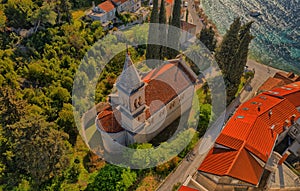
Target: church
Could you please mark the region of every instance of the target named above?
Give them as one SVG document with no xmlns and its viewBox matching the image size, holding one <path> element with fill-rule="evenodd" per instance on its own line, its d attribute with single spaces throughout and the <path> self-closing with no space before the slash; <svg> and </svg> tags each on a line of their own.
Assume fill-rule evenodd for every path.
<svg viewBox="0 0 300 191">
<path fill-rule="evenodd" d="M 98 112 L 95 122 L 97 129 L 101 134 L 103 145 L 106 151 L 110 153 L 117 153 L 121 152 L 120 145 L 127 146 L 136 143 L 145 143 L 150 141 L 184 113 L 191 109 L 194 93 L 194 86 L 197 80 L 197 76 L 185 62 L 181 58 L 165 61 L 160 65 L 143 76 L 139 74 L 130 57 L 127 52 L 122 73 L 114 84 L 116 91 L 109 95 L 107 106 Z"/>
</svg>

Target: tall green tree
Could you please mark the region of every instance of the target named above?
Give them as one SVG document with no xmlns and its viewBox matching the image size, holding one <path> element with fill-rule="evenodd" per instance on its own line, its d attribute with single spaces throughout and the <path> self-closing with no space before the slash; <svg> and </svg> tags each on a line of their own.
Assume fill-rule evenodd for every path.
<svg viewBox="0 0 300 191">
<path fill-rule="evenodd" d="M 226 33 L 220 45 L 216 50 L 215 58 L 223 74 L 223 77 L 225 81 L 227 97 L 227 104 L 229 104 L 234 98 L 239 86 L 241 77 L 243 73 L 243 69 L 246 64 L 248 53 L 248 48 L 251 41 L 254 37 L 250 34 L 250 30 L 252 22 L 249 23 L 243 26 L 241 24 L 240 18 L 236 18 L 232 24 L 231 24 L 230 28 Z"/>
<path fill-rule="evenodd" d="M 212 52 L 215 50 L 217 41 L 215 37 L 215 33 L 212 27 L 210 26 L 211 27 L 207 28 L 206 27 L 201 30 L 200 36 L 198 36 L 199 40 Z"/>
<path fill-rule="evenodd" d="M 158 38 L 158 29 L 159 31 L 158 25 L 155 24 L 159 22 L 158 7 L 158 0 L 153 0 L 153 7 L 150 18 L 150 23 L 153 23 L 153 25 L 150 24 L 149 28 L 148 39 L 147 47 L 146 52 L 146 58 L 148 67 L 152 68 L 156 67 L 157 64 L 159 64 L 154 61 L 159 59 L 159 50 L 160 46 L 158 45 L 157 44 L 159 39 Z"/>
<path fill-rule="evenodd" d="M 166 49 L 167 35 L 166 20 L 166 16 L 165 1 L 163 0 L 161 0 L 161 3 L 159 15 L 159 25 L 160 23 L 159 30 L 159 42 L 161 43 L 159 55 L 160 55 L 160 60 L 163 60 L 165 58 L 166 54 Z"/>
<path fill-rule="evenodd" d="M 14 168 L 19 171 L 24 173 L 24 175 L 29 175 L 32 179 L 32 185 L 33 189 L 37 189 L 44 182 L 55 176 L 59 176 L 62 171 L 68 166 L 69 162 L 67 158 L 67 155 L 69 151 L 69 146 L 67 141 L 68 137 L 67 134 L 64 133 L 55 129 L 55 124 L 47 122 L 43 117 L 36 115 L 32 115 L 28 114 L 18 122 L 8 127 L 12 133 L 11 140 L 13 144 L 12 148 L 13 158 L 14 164 Z"/>
<path fill-rule="evenodd" d="M 171 27 L 169 27 L 168 32 L 168 38 L 167 42 L 169 46 L 173 48 L 169 48 L 168 47 L 167 56 L 169 59 L 174 58 L 178 55 L 179 44 L 181 24 L 180 20 L 181 14 L 181 0 L 173 0 L 175 1 L 172 14 L 172 19 L 170 25 L 171 25 L 177 28 L 177 30 L 173 30 L 175 29 Z"/>
<path fill-rule="evenodd" d="M 61 23 L 66 22 L 71 23 L 72 19 L 71 8 L 71 4 L 69 0 L 55 0 L 55 6 L 56 4 L 55 10 L 58 16 L 57 19 L 57 23 Z"/>
<path fill-rule="evenodd" d="M 39 28 L 40 26 L 48 23 L 52 25 L 54 25 L 56 22 L 57 15 L 53 10 L 54 6 L 53 5 L 46 2 L 44 2 L 42 6 L 34 11 L 33 14 L 33 15 L 31 20 L 35 28 L 35 33 Z"/>
<path fill-rule="evenodd" d="M 5 7 L 4 12 L 7 19 L 7 21 L 6 25 L 10 27 L 19 28 L 30 28 L 31 26 L 31 20 L 32 14 L 34 7 L 34 3 L 30 0 L 8 0 L 8 1 Z"/>
</svg>

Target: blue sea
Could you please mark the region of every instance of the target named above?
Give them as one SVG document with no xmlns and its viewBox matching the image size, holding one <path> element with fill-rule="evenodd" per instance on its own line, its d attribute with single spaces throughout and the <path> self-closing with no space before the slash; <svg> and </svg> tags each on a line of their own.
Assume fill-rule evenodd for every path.
<svg viewBox="0 0 300 191">
<path fill-rule="evenodd" d="M 300 74 L 300 0 L 201 0 L 201 4 L 206 14 L 217 26 L 221 34 L 223 35 L 229 27 L 235 17 L 240 16 L 243 22 L 254 20 L 255 22 L 252 28 L 252 33 L 255 37 L 251 44 L 250 56 L 264 64 L 268 65 L 288 71 L 293 71 Z M 261 13 L 260 17 L 252 18 L 249 13 L 254 10 Z"/>
</svg>

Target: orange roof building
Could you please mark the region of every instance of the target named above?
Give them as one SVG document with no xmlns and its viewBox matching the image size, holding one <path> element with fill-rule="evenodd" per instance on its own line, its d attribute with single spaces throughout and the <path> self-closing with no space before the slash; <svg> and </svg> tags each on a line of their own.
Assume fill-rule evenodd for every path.
<svg viewBox="0 0 300 191">
<path fill-rule="evenodd" d="M 278 87 L 282 86 L 295 82 L 300 81 L 300 77 L 291 72 L 289 73 L 281 72 L 277 72 L 273 77 L 269 77 L 262 85 L 258 90 L 257 92 L 258 94 L 272 89 Z"/>
<path fill-rule="evenodd" d="M 239 106 L 237 110 L 227 123 L 220 134 L 215 143 L 198 169 L 199 172 L 209 177 L 214 176 L 218 177 L 221 183 L 222 177 L 232 178 L 232 182 L 240 181 L 238 184 L 246 184 L 254 186 L 258 186 L 264 172 L 271 169 L 274 162 L 271 158 L 276 158 L 279 154 L 275 154 L 274 147 L 280 143 L 292 128 L 298 128 L 300 131 L 300 115 L 299 111 L 300 101 L 300 81 L 295 83 L 274 89 L 271 91 L 265 92 L 253 98 Z M 289 149 L 288 145 L 286 149 Z"/>
<path fill-rule="evenodd" d="M 191 188 L 187 186 L 181 186 L 178 191 L 199 191 L 197 189 Z"/>
<path fill-rule="evenodd" d="M 106 12 L 110 12 L 111 11 L 115 8 L 114 4 L 110 1 L 104 1 L 104 2 L 98 5 L 98 7 L 102 10 Z"/>
<path fill-rule="evenodd" d="M 127 53 L 123 71 L 117 80 L 115 85 L 117 92 L 113 94 L 109 95 L 109 100 L 110 106 L 106 107 L 99 111 L 96 120 L 97 129 L 103 134 L 104 144 L 108 152 L 118 151 L 119 149 L 114 146 L 113 141 L 123 145 L 128 145 L 136 142 L 140 143 L 149 141 L 153 138 L 171 123 L 179 117 L 191 107 L 194 90 L 194 84 L 196 81 L 197 77 L 193 72 L 181 59 L 177 59 L 166 61 L 162 64 L 148 73 L 142 78 L 140 76 L 128 54 Z M 113 138 L 113 140 L 107 140 L 107 134 Z"/>
</svg>

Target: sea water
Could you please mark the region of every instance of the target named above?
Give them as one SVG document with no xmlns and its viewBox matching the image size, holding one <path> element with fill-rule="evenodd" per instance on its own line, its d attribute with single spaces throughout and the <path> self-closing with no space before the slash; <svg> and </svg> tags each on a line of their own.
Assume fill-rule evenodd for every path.
<svg viewBox="0 0 300 191">
<path fill-rule="evenodd" d="M 300 74 L 300 0 L 200 0 L 203 8 L 207 16 L 217 25 L 219 31 L 223 36 L 235 17 L 240 16 L 243 23 L 253 20 L 255 22 L 252 27 L 252 33 L 255 37 L 250 46 L 250 56 L 263 63 L 264 64 L 268 65 L 288 71 L 293 71 Z M 257 17 L 252 17 L 250 14 L 251 11 L 257 11 L 261 13 L 261 15 Z"/>
</svg>

